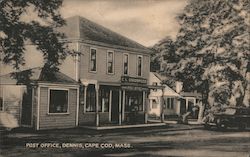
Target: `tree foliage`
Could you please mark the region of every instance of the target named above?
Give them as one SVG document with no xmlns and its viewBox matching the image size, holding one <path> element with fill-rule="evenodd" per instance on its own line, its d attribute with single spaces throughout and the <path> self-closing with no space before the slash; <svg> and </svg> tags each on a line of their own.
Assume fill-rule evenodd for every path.
<svg viewBox="0 0 250 157">
<path fill-rule="evenodd" d="M 5 64 L 11 65 L 14 69 L 19 70 L 21 66 L 25 64 L 25 60 L 24 55 L 26 49 L 26 45 L 30 44 L 35 45 L 38 50 L 42 53 L 45 62 L 44 67 L 49 72 L 55 71 L 59 70 L 58 67 L 63 59 L 65 59 L 68 52 L 67 46 L 66 46 L 61 42 L 59 40 L 64 37 L 64 34 L 56 31 L 56 28 L 61 26 L 65 23 L 60 14 L 59 9 L 62 4 L 62 0 L 0 0 L 0 41 L 1 61 Z M 33 16 L 32 20 L 25 20 L 25 17 L 30 17 L 28 16 Z"/>
<path fill-rule="evenodd" d="M 249 67 L 249 47 L 250 43 L 249 36 L 250 20 L 249 13 L 250 3 L 246 0 L 191 0 L 185 8 L 184 13 L 179 16 L 178 17 L 181 27 L 176 40 L 174 43 L 176 49 L 175 54 L 180 57 L 175 66 L 170 69 L 170 73 L 183 82 L 184 90 L 192 91 L 196 90 L 203 93 L 205 102 L 211 106 L 234 105 L 243 105 L 243 99 L 247 96 L 249 80 L 247 78 Z M 249 99 L 245 101 L 245 105 L 249 105 Z"/>
</svg>

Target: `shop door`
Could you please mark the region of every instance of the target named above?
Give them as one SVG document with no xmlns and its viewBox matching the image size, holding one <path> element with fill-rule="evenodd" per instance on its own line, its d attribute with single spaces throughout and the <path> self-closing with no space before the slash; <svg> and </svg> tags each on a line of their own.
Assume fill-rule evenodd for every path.
<svg viewBox="0 0 250 157">
<path fill-rule="evenodd" d="M 114 122 L 118 122 L 119 116 L 119 91 L 115 91 L 115 89 L 112 93 L 112 97 L 111 108 L 111 121 Z"/>
<path fill-rule="evenodd" d="M 32 115 L 32 89 L 30 88 L 28 88 L 27 92 L 25 92 L 23 93 L 22 106 L 22 112 L 21 121 L 22 125 L 29 126 L 31 126 L 32 122 L 32 117 L 31 119 Z"/>
</svg>

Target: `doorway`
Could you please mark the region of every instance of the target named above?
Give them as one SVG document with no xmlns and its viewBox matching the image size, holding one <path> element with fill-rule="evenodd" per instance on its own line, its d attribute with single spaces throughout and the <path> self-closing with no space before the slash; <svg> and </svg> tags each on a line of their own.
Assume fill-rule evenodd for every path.
<svg viewBox="0 0 250 157">
<path fill-rule="evenodd" d="M 118 122 L 119 118 L 119 91 L 117 90 L 113 90 L 112 95 L 111 111 L 111 121 L 114 122 Z"/>
</svg>

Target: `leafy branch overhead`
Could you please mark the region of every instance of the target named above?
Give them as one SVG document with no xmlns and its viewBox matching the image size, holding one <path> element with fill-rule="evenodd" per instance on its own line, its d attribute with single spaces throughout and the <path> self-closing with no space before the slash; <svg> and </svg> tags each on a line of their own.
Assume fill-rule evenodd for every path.
<svg viewBox="0 0 250 157">
<path fill-rule="evenodd" d="M 168 58 L 163 73 L 172 75 L 183 82 L 184 82 L 184 90 L 188 91 L 192 91 L 196 90 L 204 94 L 205 103 L 211 104 L 209 106 L 218 105 L 245 105 L 249 106 L 249 97 L 247 96 L 249 93 L 249 68 L 250 54 L 249 56 L 250 44 L 249 36 L 250 28 L 250 17 L 249 13 L 250 3 L 246 0 L 205 0 L 201 1 L 197 0 L 191 0 L 183 12 L 184 13 L 177 17 L 181 26 L 177 37 L 173 44 L 175 48 L 175 56 L 178 56 L 174 66 L 169 66 Z M 167 49 L 158 51 L 160 53 L 164 52 Z"/>
<path fill-rule="evenodd" d="M 65 58 L 69 51 L 66 45 L 62 42 L 60 42 L 60 39 L 64 38 L 64 34 L 57 32 L 55 28 L 63 26 L 65 22 L 62 18 L 59 12 L 59 9 L 62 4 L 62 0 L 42 0 L 44 1 L 36 0 L 0 0 L 0 12 L 1 16 L 0 21 L 0 25 L 1 61 L 6 64 L 10 65 L 17 70 L 19 70 L 21 66 L 25 64 L 25 60 L 24 55 L 26 49 L 26 45 L 33 45 L 43 54 L 44 62 L 45 60 L 44 68 L 50 71 L 57 71 L 59 67 L 57 66 L 61 64 L 61 60 L 65 59 Z M 29 18 L 32 17 L 32 20 Z"/>
</svg>

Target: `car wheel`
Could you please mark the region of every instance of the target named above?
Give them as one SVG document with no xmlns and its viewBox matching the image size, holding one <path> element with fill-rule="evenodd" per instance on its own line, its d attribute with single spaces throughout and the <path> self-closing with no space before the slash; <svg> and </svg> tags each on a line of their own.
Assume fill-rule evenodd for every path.
<svg viewBox="0 0 250 157">
<path fill-rule="evenodd" d="M 217 129 L 221 130 L 225 130 L 227 127 L 228 126 L 224 123 L 220 121 L 222 120 L 218 119 L 217 119 L 216 123 Z"/>
<path fill-rule="evenodd" d="M 212 128 L 211 127 L 209 124 L 204 124 L 204 128 L 208 130 Z"/>
<path fill-rule="evenodd" d="M 240 123 L 239 126 L 239 130 L 245 130 L 246 128 L 246 124 L 244 123 Z"/>
</svg>

